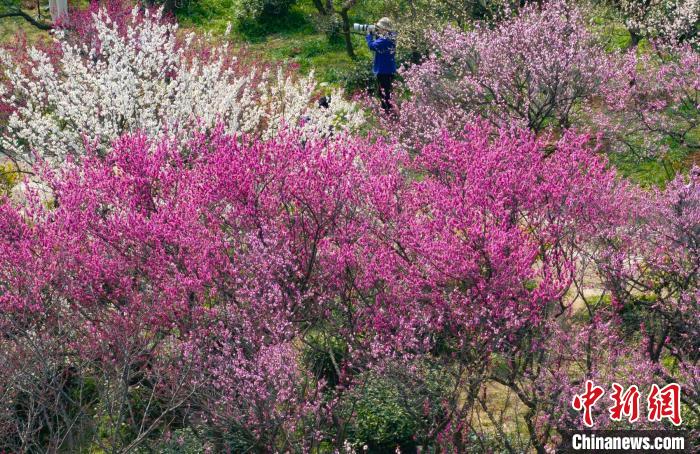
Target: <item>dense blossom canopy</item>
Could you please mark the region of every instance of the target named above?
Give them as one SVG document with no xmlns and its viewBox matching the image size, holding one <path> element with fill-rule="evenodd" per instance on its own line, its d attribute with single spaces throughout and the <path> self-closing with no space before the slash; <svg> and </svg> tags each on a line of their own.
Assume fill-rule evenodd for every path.
<svg viewBox="0 0 700 454">
<path fill-rule="evenodd" d="M 700 54 L 688 44 L 677 46 L 667 46 L 653 54 L 641 54 L 631 51 L 619 62 L 619 73 L 601 88 L 604 105 L 588 106 L 587 110 L 597 129 L 615 152 L 630 154 L 642 159 L 653 157 L 666 157 L 675 148 L 688 152 L 700 149 L 700 68 Z"/>
<path fill-rule="evenodd" d="M 545 143 L 527 132 L 490 130 L 482 124 L 470 128 L 458 139 L 445 138 L 412 161 L 392 147 L 352 140 L 300 142 L 294 134 L 266 142 L 241 141 L 218 130 L 213 135 L 199 134 L 187 144 L 187 156 L 171 136 L 155 142 L 139 135 L 120 139 L 105 156 L 92 148 L 82 162 L 56 171 L 36 169 L 52 189 L 53 201 L 49 206 L 30 194 L 24 207 L 3 203 L 2 268 L 4 325 L 56 323 L 71 326 L 61 339 L 72 354 L 107 367 L 146 367 L 164 383 L 157 391 L 176 401 L 187 386 L 211 424 L 239 425 L 251 443 L 273 445 L 268 428 L 286 428 L 317 407 L 317 385 L 296 368 L 294 342 L 304 338 L 305 327 L 332 320 L 336 311 L 354 322 L 336 327 L 358 349 L 356 361 L 377 361 L 394 350 L 412 355 L 433 350 L 438 337 L 463 354 L 475 347 L 496 351 L 509 348 L 527 327 L 541 324 L 546 306 L 560 299 L 570 280 L 570 263 L 563 245 L 576 233 L 583 236 L 588 220 L 600 218 L 614 206 L 615 178 L 594 155 L 584 137 L 567 136 L 550 159 L 543 154 Z M 5 340 L 8 352 L 20 352 L 30 339 L 19 332 Z M 241 399 L 256 407 L 255 416 L 240 406 Z M 364 346 L 374 353 L 368 358 L 359 347 Z M 177 377 L 190 377 L 191 382 L 180 384 Z M 229 356 L 240 358 L 233 364 L 226 363 Z M 404 173 L 424 175 L 415 180 Z"/>
</svg>

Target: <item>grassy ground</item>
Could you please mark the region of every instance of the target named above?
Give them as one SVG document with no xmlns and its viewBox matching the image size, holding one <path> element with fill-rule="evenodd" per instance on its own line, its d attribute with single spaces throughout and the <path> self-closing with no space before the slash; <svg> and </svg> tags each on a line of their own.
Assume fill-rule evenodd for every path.
<svg viewBox="0 0 700 454">
<path fill-rule="evenodd" d="M 365 66 L 369 69 L 370 54 L 361 35 L 353 35 L 353 45 L 358 58 L 354 61 L 347 55 L 344 42 L 341 37 L 330 38 L 314 24 L 314 18 L 318 13 L 310 0 L 299 0 L 287 14 L 267 17 L 259 23 L 251 21 L 243 21 L 233 27 L 233 40 L 266 62 L 296 64 L 302 74 L 306 74 L 313 69 L 319 80 L 334 84 L 342 84 L 358 67 Z M 185 5 L 178 11 L 178 19 L 183 27 L 222 33 L 235 15 L 230 0 L 200 0 Z M 351 11 L 350 18 L 352 22 L 366 23 L 375 21 L 375 12 L 359 9 Z"/>
<path fill-rule="evenodd" d="M 0 19 L 0 43 L 7 43 L 12 41 L 17 36 L 22 33 L 26 36 L 28 44 L 32 44 L 43 39 L 49 39 L 49 34 L 47 31 L 43 31 L 29 24 L 22 18 L 13 17 Z"/>
</svg>

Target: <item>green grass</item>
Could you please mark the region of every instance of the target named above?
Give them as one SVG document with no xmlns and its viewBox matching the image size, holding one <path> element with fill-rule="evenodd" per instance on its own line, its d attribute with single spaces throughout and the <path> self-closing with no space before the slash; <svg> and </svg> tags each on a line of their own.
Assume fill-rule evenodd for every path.
<svg viewBox="0 0 700 454">
<path fill-rule="evenodd" d="M 293 6 L 288 13 L 280 15 L 271 15 L 264 17 L 259 21 L 245 20 L 236 23 L 234 4 L 231 0 L 198 0 L 189 2 L 177 11 L 178 21 L 185 26 L 191 26 L 201 30 L 223 33 L 230 21 L 233 25 L 237 36 L 251 42 L 262 42 L 267 36 L 276 34 L 288 36 L 295 35 L 306 35 L 314 33 L 314 27 L 310 20 L 309 8 L 302 4 Z"/>
<path fill-rule="evenodd" d="M 299 71 L 303 74 L 307 74 L 313 69 L 319 80 L 335 84 L 340 83 L 342 78 L 350 71 L 354 70 L 359 60 L 369 65 L 370 56 L 369 51 L 361 46 L 365 43 L 358 37 L 353 36 L 353 42 L 357 56 L 357 60 L 350 59 L 347 54 L 343 40 L 330 40 L 322 34 L 315 33 L 311 34 L 287 36 L 276 34 L 266 36 L 263 42 L 252 43 L 247 45 L 247 49 L 269 62 L 298 65 Z"/>
<path fill-rule="evenodd" d="M 37 28 L 28 23 L 25 19 L 17 17 L 0 19 L 0 43 L 11 43 L 19 34 L 23 33 L 26 37 L 28 44 L 33 44 L 41 40 L 50 39 L 50 36 L 48 32 Z M 47 23 L 50 21 L 49 13 L 46 10 L 44 19 Z M 26 11 L 34 16 L 37 11 Z"/>
<path fill-rule="evenodd" d="M 352 38 L 357 60 L 353 60 L 346 54 L 345 43 L 341 37 L 330 38 L 324 33 L 318 30 L 313 19 L 318 14 L 310 0 L 299 0 L 287 14 L 264 17 L 259 21 L 243 20 L 233 24 L 235 16 L 231 0 L 201 0 L 184 6 L 178 13 L 178 19 L 183 27 L 223 34 L 229 22 L 233 25 L 232 41 L 238 45 L 245 46 L 248 51 L 257 56 L 264 62 L 298 65 L 299 71 L 303 74 L 307 74 L 313 69 L 319 80 L 333 84 L 341 84 L 346 75 L 355 70 L 359 63 L 369 65 L 370 54 L 361 35 L 353 35 Z M 372 12 L 359 9 L 351 12 L 351 22 L 371 22 Z"/>
<path fill-rule="evenodd" d="M 653 159 L 641 159 L 629 155 L 615 154 L 610 154 L 610 161 L 618 170 L 622 175 L 639 185 L 643 187 L 651 187 L 653 186 L 664 187 L 678 172 L 682 172 L 689 167 L 687 151 L 679 148 L 672 148 L 663 160 Z"/>
<path fill-rule="evenodd" d="M 600 5 L 593 10 L 593 16 L 591 20 L 591 28 L 604 44 L 607 51 L 611 52 L 625 49 L 629 47 L 631 43 L 631 36 L 624 25 L 610 7 Z"/>
</svg>

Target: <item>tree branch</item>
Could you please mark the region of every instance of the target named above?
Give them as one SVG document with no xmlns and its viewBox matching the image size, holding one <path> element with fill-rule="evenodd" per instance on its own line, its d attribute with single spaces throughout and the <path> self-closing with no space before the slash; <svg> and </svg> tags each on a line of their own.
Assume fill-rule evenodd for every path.
<svg viewBox="0 0 700 454">
<path fill-rule="evenodd" d="M 12 17 L 21 17 L 23 18 L 32 25 L 42 30 L 51 30 L 53 27 L 53 25 L 37 21 L 32 17 L 28 14 L 20 10 L 12 12 L 0 14 L 0 19 Z"/>
</svg>

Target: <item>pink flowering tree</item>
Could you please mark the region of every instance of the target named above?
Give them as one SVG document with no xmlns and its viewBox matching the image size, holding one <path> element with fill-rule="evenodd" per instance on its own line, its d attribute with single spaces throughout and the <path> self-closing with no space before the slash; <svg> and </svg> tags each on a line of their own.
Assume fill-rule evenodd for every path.
<svg viewBox="0 0 700 454">
<path fill-rule="evenodd" d="M 688 45 L 678 46 L 665 46 L 657 51 L 640 54 L 631 50 L 622 60 L 621 71 L 601 89 L 605 101 L 597 106 L 588 108 L 587 112 L 611 151 L 639 159 L 658 159 L 666 165 L 667 177 L 671 180 L 678 167 L 678 158 L 700 150 L 699 132 L 700 128 L 700 55 Z"/>
<path fill-rule="evenodd" d="M 424 372 L 427 363 L 450 371 L 451 392 L 419 430 L 422 442 L 466 447 L 463 435 L 475 429 L 468 416 L 478 403 L 479 391 L 493 378 L 495 358 L 533 354 L 553 315 L 562 314 L 565 294 L 574 276 L 576 247 L 600 224 L 611 222 L 619 184 L 583 136 L 569 134 L 553 145 L 525 130 L 494 130 L 483 123 L 468 127 L 459 138 L 445 137 L 412 160 L 395 147 L 352 139 L 300 141 L 294 134 L 263 143 L 222 133 L 197 134 L 184 151 L 175 139 L 150 140 L 140 135 L 121 138 L 106 155 L 89 149 L 81 163 L 56 170 L 34 169 L 51 189 L 50 202 L 30 193 L 25 204 L 3 201 L 0 279 L 5 363 L 21 366 L 3 378 L 1 391 L 10 403 L 0 413 L 4 445 L 13 450 L 30 448 L 19 427 L 41 432 L 58 447 L 75 447 L 86 439 L 107 449 L 125 449 L 148 444 L 182 427 L 197 428 L 212 449 L 312 449 L 329 440 L 341 449 L 355 416 L 350 409 L 369 367 Z M 330 360 L 331 374 L 309 367 L 304 359 L 310 345 Z M 344 347 L 335 349 L 317 339 L 323 336 Z M 51 389 L 56 398 L 41 400 L 41 389 Z M 433 395 L 416 373 L 414 385 Z M 41 422 L 48 417 L 62 422 L 48 428 Z M 28 421 L 27 401 L 38 409 Z"/>
<path fill-rule="evenodd" d="M 468 127 L 457 139 L 446 135 L 434 144 L 426 146 L 407 168 L 416 176 L 402 186 L 388 185 L 377 202 L 380 222 L 374 228 L 377 239 L 367 235 L 361 243 L 377 253 L 358 252 L 345 259 L 335 275 L 350 275 L 364 311 L 355 311 L 355 317 L 364 313 L 372 324 L 366 327 L 374 338 L 372 352 L 392 355 L 399 352 L 406 357 L 426 356 L 451 372 L 459 398 L 445 399 L 449 419 L 437 425 L 431 440 L 464 450 L 471 446 L 467 434 L 480 430 L 470 415 L 483 404 L 481 393 L 493 381 L 511 390 L 527 409 L 526 428 L 532 436 L 521 446 L 544 447 L 537 418 L 546 396 L 527 398 L 520 382 L 525 372 L 531 379 L 544 358 L 543 349 L 555 323 L 569 313 L 568 290 L 576 275 L 579 257 L 593 242 L 594 234 L 605 225 L 625 222 L 625 215 L 618 215 L 626 187 L 597 155 L 586 137 L 568 134 L 554 145 L 523 130 L 496 130 L 482 123 Z"/>
<path fill-rule="evenodd" d="M 622 232 L 624 241 L 613 243 L 600 257 L 599 262 L 620 314 L 628 318 L 630 327 L 642 335 L 646 359 L 653 364 L 657 379 L 667 383 L 682 383 L 683 401 L 695 419 L 700 413 L 698 371 L 698 335 L 700 328 L 698 324 L 698 287 L 698 237 L 700 221 L 700 189 L 698 168 L 694 167 L 688 175 L 679 175 L 663 190 L 656 190 L 650 198 L 638 201 L 640 207 L 634 227 Z"/>
<path fill-rule="evenodd" d="M 586 11 L 567 2 L 551 1 L 526 6 L 516 15 L 493 26 L 477 23 L 472 31 L 464 32 L 450 28 L 433 36 L 434 48 L 426 60 L 403 71 L 410 98 L 401 104 L 399 110 L 401 121 L 385 120 L 385 126 L 407 146 L 417 149 L 416 143 L 430 143 L 445 130 L 455 133 L 474 118 L 483 118 L 500 127 L 516 125 L 530 129 L 537 133 L 547 130 L 561 131 L 573 127 L 580 131 L 590 131 L 602 139 L 603 151 L 616 154 L 614 163 L 658 159 L 666 171 L 666 178 L 671 179 L 686 157 L 698 150 L 698 76 L 700 72 L 698 52 L 689 44 L 675 44 L 658 41 L 651 50 L 632 49 L 623 54 L 605 52 L 597 37 L 587 28 Z"/>
<path fill-rule="evenodd" d="M 394 127 L 405 137 L 415 140 L 430 140 L 443 129 L 459 131 L 471 115 L 478 115 L 498 126 L 518 125 L 538 132 L 550 127 L 568 127 L 579 104 L 593 95 L 609 75 L 609 58 L 586 27 L 586 22 L 580 8 L 563 1 L 551 1 L 542 4 L 534 3 L 523 8 L 518 15 L 499 23 L 492 28 L 478 22 L 470 33 L 449 29 L 433 38 L 435 45 L 433 52 L 422 64 L 410 67 L 402 74 L 413 97 L 400 106 L 402 120 Z"/>
<path fill-rule="evenodd" d="M 73 402 L 58 390 L 39 415 L 28 421 L 22 406 L 26 400 L 12 374 L 4 377 L 2 393 L 8 397 L 2 427 L 10 431 L 2 446 L 15 450 L 29 449 L 38 438 L 22 436 L 21 428 L 31 422 L 31 431 L 45 430 L 42 418 L 79 414 L 79 421 L 92 421 L 83 434 L 68 420 L 47 435 L 55 446 L 76 449 L 78 443 L 94 443 L 106 449 L 134 449 L 183 424 L 204 427 L 211 445 L 224 449 L 271 449 L 318 444 L 322 439 L 314 429 L 323 419 L 317 403 L 323 383 L 299 368 L 297 345 L 306 330 L 328 311 L 335 298 L 323 281 L 329 276 L 319 268 L 325 256 L 334 254 L 338 246 L 360 235 L 365 185 L 379 186 L 382 165 L 399 177 L 388 149 L 350 142 L 313 141 L 304 146 L 296 135 L 266 143 L 243 140 L 219 131 L 210 136 L 198 135 L 184 152 L 175 138 L 151 141 L 142 136 L 122 137 L 106 155 L 90 149 L 81 163 L 50 172 L 39 166 L 34 170 L 51 189 L 50 202 L 28 190 L 27 202 L 19 206 L 3 200 L 0 304 L 3 308 L 3 355 L 13 356 L 4 364 L 22 365 L 16 374 L 34 379 L 30 401 L 37 401 L 46 385 L 41 376 L 28 370 L 35 362 L 20 362 L 27 349 L 44 346 L 34 357 L 38 367 L 70 371 L 94 384 L 89 400 Z M 39 343 L 34 332 L 46 333 L 46 344 Z"/>
<path fill-rule="evenodd" d="M 518 374 L 510 370 L 511 389 L 515 389 L 527 408 L 527 424 L 534 446 L 554 448 L 561 440 L 560 430 L 586 429 L 582 412 L 574 409 L 572 403 L 574 396 L 585 393 L 585 382 L 589 380 L 604 389 L 604 393 L 593 408 L 591 416 L 594 429 L 647 429 L 658 428 L 655 422 L 646 422 L 644 400 L 654 383 L 661 383 L 653 373 L 659 369 L 645 357 L 644 346 L 634 337 L 625 332 L 623 319 L 611 312 L 606 295 L 597 295 L 593 298 L 586 298 L 585 308 L 576 315 L 576 310 L 553 322 L 547 331 L 548 336 L 542 339 L 541 354 L 533 356 L 533 367 L 527 367 L 524 373 Z M 639 391 L 638 420 L 632 422 L 623 417 L 618 421 L 611 419 L 609 410 L 614 403 L 610 396 L 615 382 L 625 389 L 635 385 Z M 519 357 L 517 361 L 525 361 L 527 357 Z"/>
</svg>

